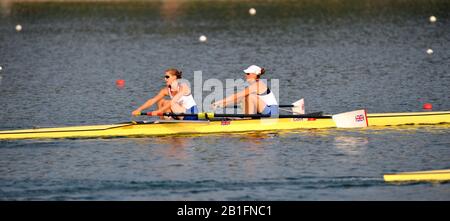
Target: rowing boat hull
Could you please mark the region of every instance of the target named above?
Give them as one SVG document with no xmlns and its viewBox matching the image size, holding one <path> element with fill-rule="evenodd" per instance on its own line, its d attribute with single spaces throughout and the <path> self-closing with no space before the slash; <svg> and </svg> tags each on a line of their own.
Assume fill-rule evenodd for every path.
<svg viewBox="0 0 450 221">
<path fill-rule="evenodd" d="M 426 171 L 408 172 L 392 174 L 385 174 L 383 179 L 387 182 L 410 182 L 435 181 L 437 182 L 450 181 L 450 169 L 446 169 L 448 170 L 438 170 Z"/>
<path fill-rule="evenodd" d="M 135 124 L 131 123 L 127 124 L 111 125 L 84 126 L 43 129 L 18 130 L 12 131 L 4 131 L 0 132 L 0 139 L 23 139 L 46 138 L 78 138 L 101 137 L 122 137 L 145 136 L 158 136 L 180 134 L 195 134 L 218 133 L 246 132 L 255 131 L 280 130 L 284 130 L 304 128 L 331 128 L 335 126 L 333 121 L 328 119 L 318 119 L 314 121 L 304 121 L 293 122 L 292 119 L 267 119 L 263 120 L 246 120 L 224 121 L 209 121 L 166 123 L 168 122 L 141 124 Z"/>
<path fill-rule="evenodd" d="M 56 128 L 49 128 L 22 130 L 0 131 L 0 140 L 11 139 L 59 138 L 85 138 L 108 137 L 158 136 L 180 134 L 195 134 L 218 133 L 246 132 L 265 131 L 291 130 L 298 129 L 312 129 L 335 128 L 337 124 L 331 119 L 313 119 L 268 118 L 264 119 L 243 120 L 223 121 L 188 121 L 135 124 L 131 123 L 107 125 L 66 127 Z M 421 124 L 431 124 L 450 123 L 450 110 L 443 112 L 428 112 L 406 113 L 396 113 L 368 114 L 368 118 L 369 126 L 391 126 Z"/>
</svg>

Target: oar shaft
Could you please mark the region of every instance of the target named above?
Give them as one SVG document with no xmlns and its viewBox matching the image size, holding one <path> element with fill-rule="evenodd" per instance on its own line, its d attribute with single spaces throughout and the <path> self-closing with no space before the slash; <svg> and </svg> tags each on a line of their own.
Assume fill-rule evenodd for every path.
<svg viewBox="0 0 450 221">
<path fill-rule="evenodd" d="M 182 117 L 197 117 L 200 119 L 204 119 L 222 117 L 227 117 L 248 118 L 271 118 L 269 117 L 278 118 L 309 118 L 322 119 L 326 119 L 333 118 L 330 116 L 318 116 L 317 114 L 313 114 L 291 115 L 281 115 L 259 114 L 224 114 L 210 113 L 206 113 L 202 112 L 202 113 L 195 114 L 177 113 L 167 113 L 157 114 L 160 116 Z M 151 112 L 148 113 L 142 112 L 141 115 L 145 115 L 154 116 Z"/>
<path fill-rule="evenodd" d="M 279 105 L 277 106 L 283 108 L 290 107 L 295 107 L 295 105 L 290 104 L 288 105 Z M 236 105 L 234 106 L 232 107 L 234 108 L 240 108 L 240 106 Z"/>
</svg>

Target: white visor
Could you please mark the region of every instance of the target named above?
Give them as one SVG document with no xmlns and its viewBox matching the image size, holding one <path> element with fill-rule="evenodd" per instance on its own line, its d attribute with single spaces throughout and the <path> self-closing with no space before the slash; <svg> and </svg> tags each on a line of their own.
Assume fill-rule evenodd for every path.
<svg viewBox="0 0 450 221">
<path fill-rule="evenodd" d="M 252 73 L 258 75 L 262 74 L 261 73 L 262 68 L 259 68 L 261 67 L 254 65 L 249 66 L 247 69 L 244 70 L 245 73 Z"/>
</svg>

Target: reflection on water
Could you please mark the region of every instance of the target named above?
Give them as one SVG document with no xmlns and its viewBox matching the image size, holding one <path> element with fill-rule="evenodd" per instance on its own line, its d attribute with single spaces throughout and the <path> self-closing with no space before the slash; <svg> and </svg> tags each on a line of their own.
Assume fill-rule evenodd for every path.
<svg viewBox="0 0 450 221">
<path fill-rule="evenodd" d="M 369 141 L 367 137 L 362 137 L 342 136 L 338 136 L 334 137 L 334 145 L 337 149 L 345 154 L 350 155 L 358 155 L 363 154 L 363 151 L 367 148 Z"/>
<path fill-rule="evenodd" d="M 190 139 L 183 138 L 179 137 L 171 137 L 167 139 L 157 139 L 158 144 L 164 144 L 162 147 L 157 150 L 159 152 L 166 158 L 183 161 L 190 160 L 190 156 L 188 152 L 187 148 L 191 148 L 192 144 Z"/>
<path fill-rule="evenodd" d="M 427 133 L 436 134 L 443 133 L 447 133 L 450 128 L 450 124 L 446 123 L 447 124 L 425 125 L 411 125 L 389 126 L 385 126 L 369 127 L 358 131 L 359 133 L 364 134 L 390 134 L 394 133 L 409 134 L 421 133 L 425 131 Z"/>
<path fill-rule="evenodd" d="M 160 137 L 145 139 L 137 138 L 132 140 L 137 146 L 141 148 L 148 149 L 149 154 L 151 154 L 151 157 L 160 157 L 172 160 L 179 160 L 183 161 L 190 160 L 189 148 L 192 148 L 192 139 L 187 137 L 179 136 L 169 136 L 165 137 Z M 154 148 L 154 146 L 158 146 L 158 148 Z"/>
</svg>

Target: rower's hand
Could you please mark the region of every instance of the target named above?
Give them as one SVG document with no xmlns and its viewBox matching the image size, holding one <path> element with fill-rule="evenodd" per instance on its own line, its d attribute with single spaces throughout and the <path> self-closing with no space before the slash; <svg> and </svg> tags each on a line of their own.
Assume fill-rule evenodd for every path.
<svg viewBox="0 0 450 221">
<path fill-rule="evenodd" d="M 212 111 L 213 109 L 214 111 L 219 107 L 215 104 L 211 104 Z"/>
<path fill-rule="evenodd" d="M 132 116 L 140 116 L 141 115 L 141 111 L 139 110 L 135 110 L 132 112 Z"/>
<path fill-rule="evenodd" d="M 216 103 L 211 104 L 212 109 L 215 110 L 220 107 L 221 107 L 220 103 L 214 102 Z"/>
</svg>

